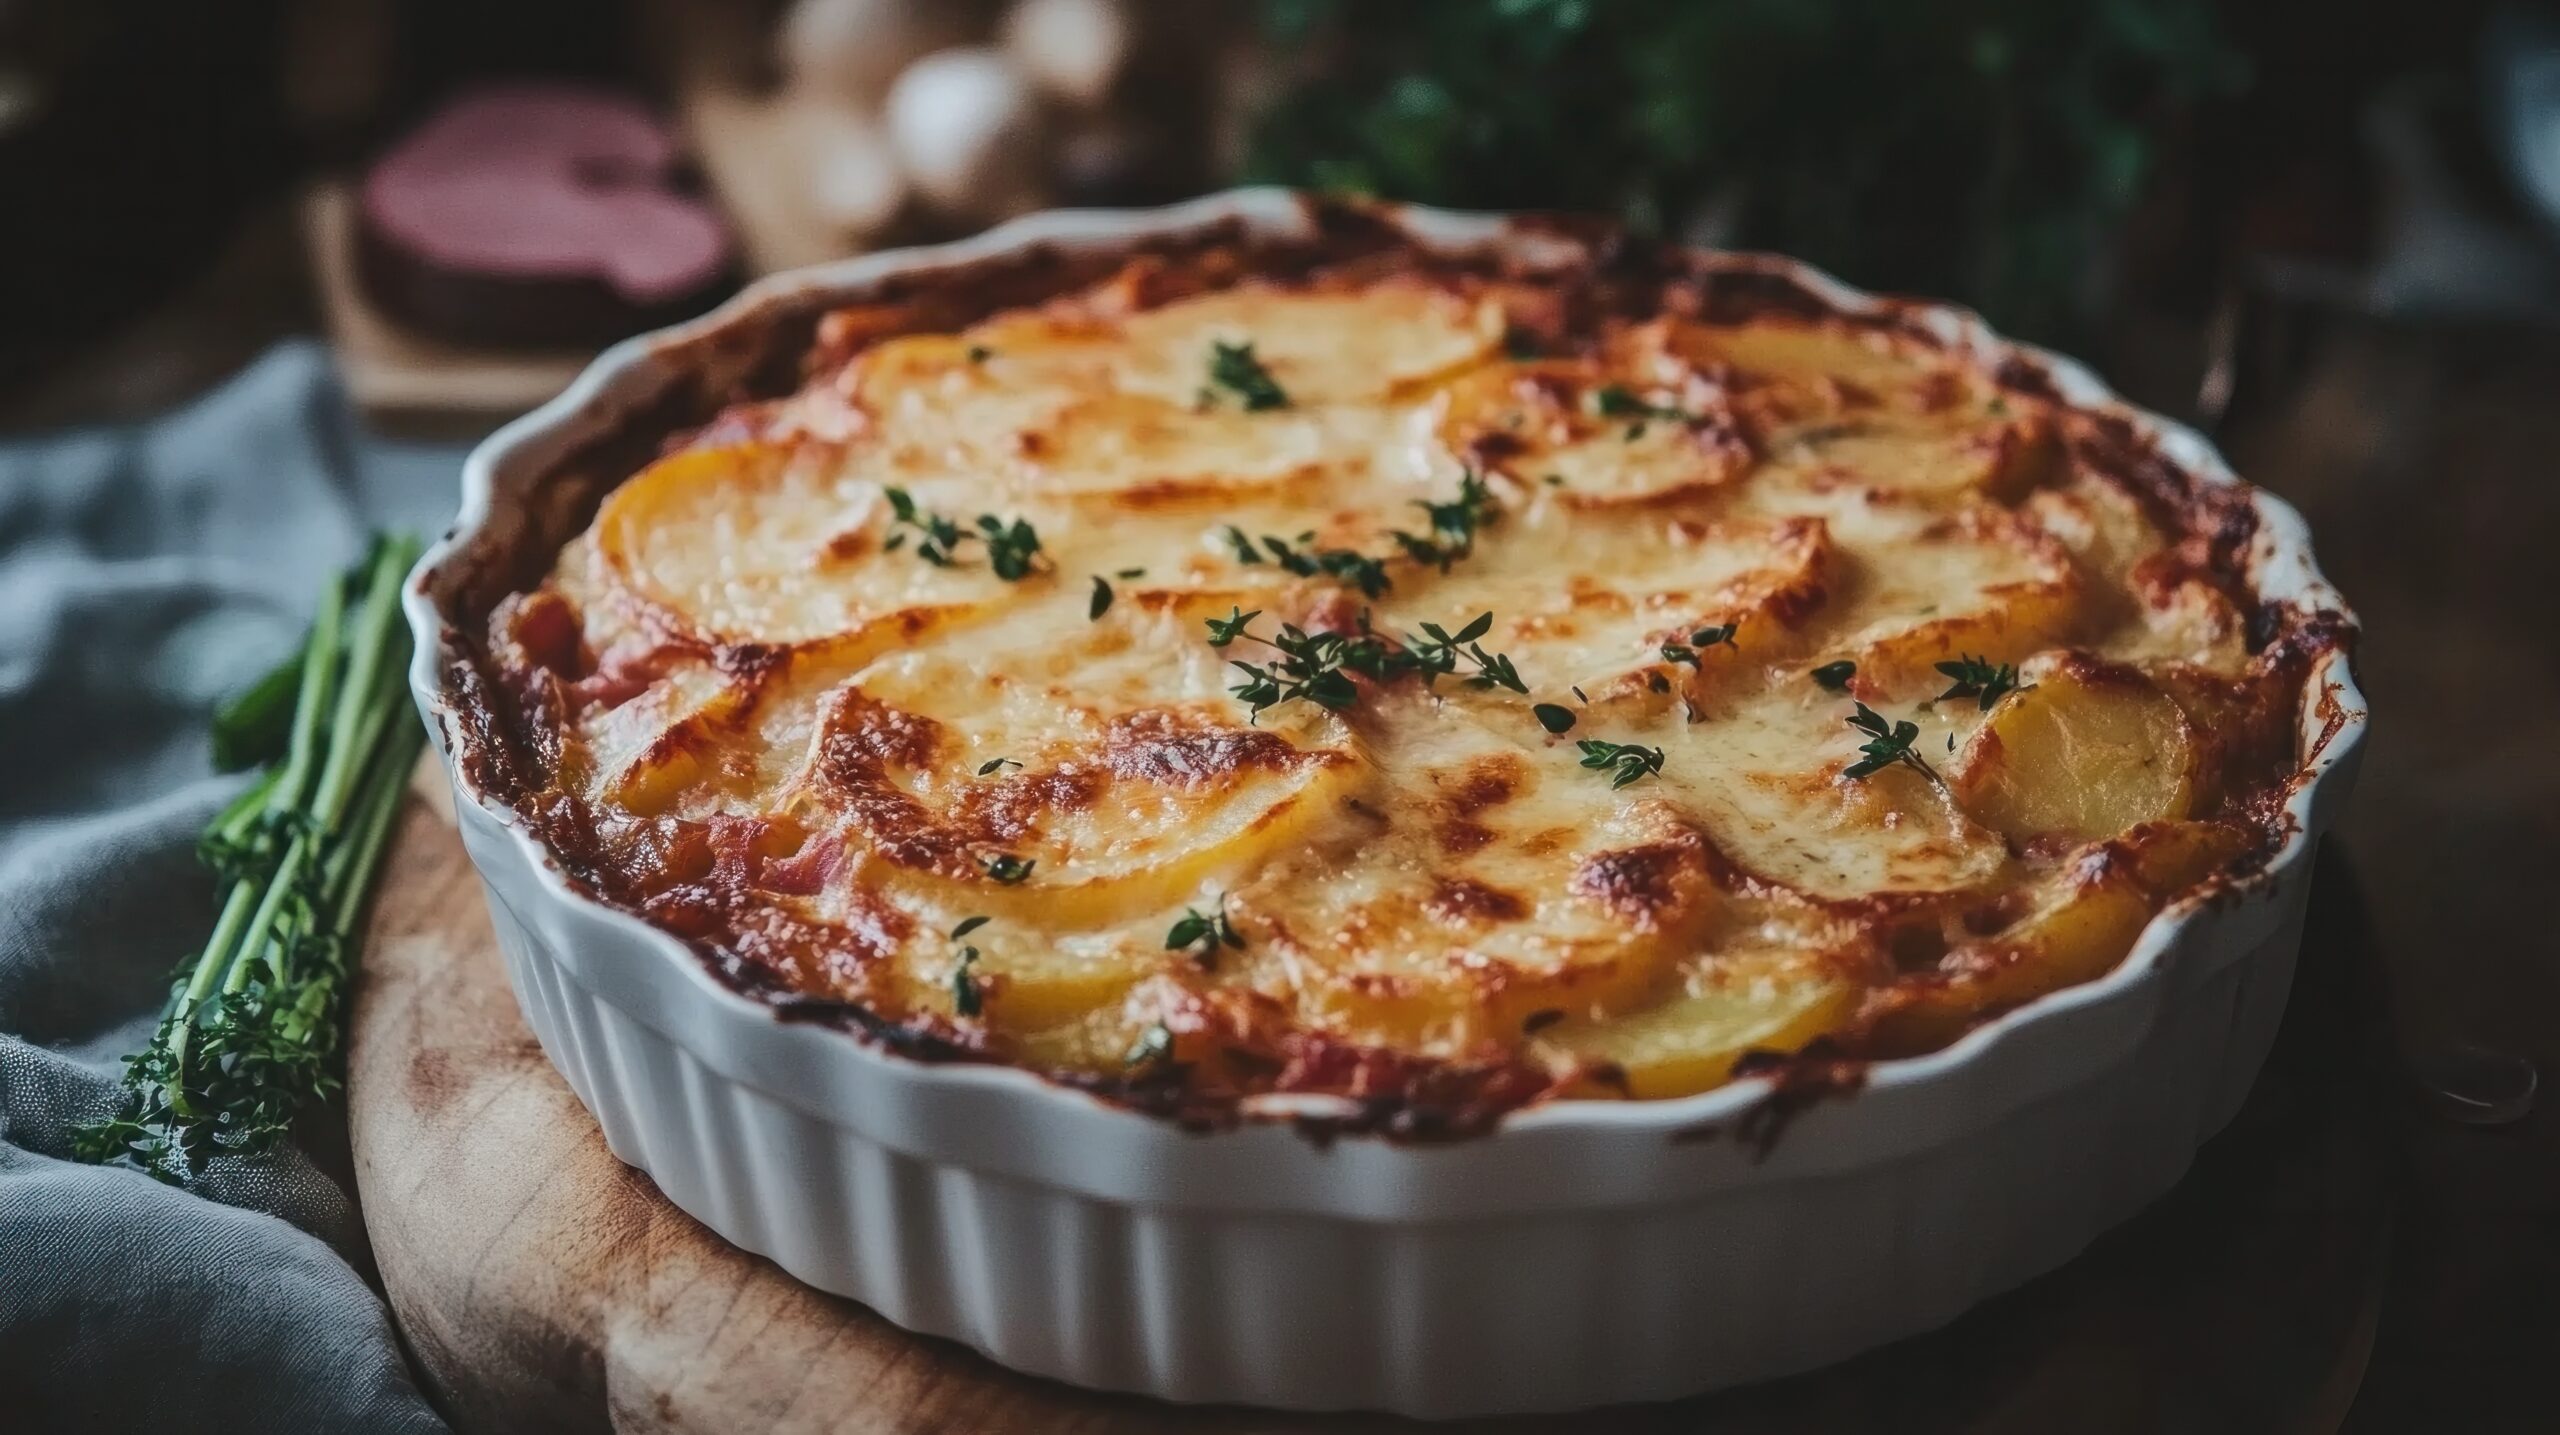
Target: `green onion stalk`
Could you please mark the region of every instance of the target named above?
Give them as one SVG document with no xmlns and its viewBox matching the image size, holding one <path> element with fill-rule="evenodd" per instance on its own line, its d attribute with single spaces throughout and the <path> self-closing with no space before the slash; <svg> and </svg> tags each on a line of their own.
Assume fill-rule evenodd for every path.
<svg viewBox="0 0 2560 1435">
<path fill-rule="evenodd" d="M 198 852 L 221 878 L 223 897 L 206 946 L 177 969 L 168 1005 L 149 1045 L 128 1059 L 115 1112 L 74 1132 L 74 1153 L 83 1160 L 132 1166 L 181 1185 L 220 1154 L 257 1155 L 273 1149 L 302 1108 L 335 1089 L 343 1013 L 365 902 L 380 866 L 424 735 L 404 692 L 409 639 L 399 613 L 400 586 L 418 546 L 406 537 L 381 537 L 355 569 L 327 586 L 302 648 L 217 714 L 213 726 L 216 765 L 264 769 L 204 830 Z"/>
</svg>

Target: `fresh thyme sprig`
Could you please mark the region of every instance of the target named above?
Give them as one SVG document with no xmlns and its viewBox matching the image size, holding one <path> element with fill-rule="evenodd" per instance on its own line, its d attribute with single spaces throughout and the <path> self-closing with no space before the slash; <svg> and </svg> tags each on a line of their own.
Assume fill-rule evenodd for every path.
<svg viewBox="0 0 2560 1435">
<path fill-rule="evenodd" d="M 1312 532 L 1300 534 L 1295 542 L 1273 535 L 1262 535 L 1257 543 L 1232 524 L 1223 531 L 1240 564 L 1259 565 L 1267 552 L 1269 560 L 1297 577 L 1327 576 L 1356 587 L 1367 597 L 1377 599 L 1391 586 L 1383 564 L 1375 558 L 1347 549 L 1314 549 Z"/>
<path fill-rule="evenodd" d="M 952 972 L 951 985 L 955 1013 L 963 1017 L 977 1017 L 983 1009 L 983 991 L 972 970 L 982 954 L 976 945 L 963 944 Z M 990 919 L 984 915 L 973 915 L 956 924 L 949 933 L 951 941 L 959 942 Z"/>
<path fill-rule="evenodd" d="M 1408 650 L 1415 668 L 1425 676 L 1427 683 L 1440 676 L 1454 673 L 1460 660 L 1473 663 L 1478 671 L 1466 680 L 1473 687 L 1499 686 L 1525 696 L 1529 690 L 1506 655 L 1487 652 L 1478 640 L 1491 630 L 1494 615 L 1489 611 L 1481 613 L 1453 636 L 1437 623 L 1422 622 L 1423 638 L 1408 637 Z"/>
<path fill-rule="evenodd" d="M 1388 673 L 1393 650 L 1375 634 L 1308 633 L 1293 624 L 1283 624 L 1274 638 L 1264 639 L 1241 628 L 1254 614 L 1240 614 L 1225 620 L 1209 620 L 1211 646 L 1225 648 L 1239 635 L 1266 644 L 1282 655 L 1277 662 L 1267 666 L 1233 659 L 1230 663 L 1244 675 L 1229 691 L 1248 704 L 1255 721 L 1265 709 L 1302 698 L 1339 712 L 1357 699 L 1357 689 L 1347 674 L 1357 672 L 1380 678 Z"/>
<path fill-rule="evenodd" d="M 1226 915 L 1226 900 L 1223 893 L 1208 913 L 1187 907 L 1182 917 L 1169 928 L 1165 941 L 1166 951 L 1188 950 L 1195 962 L 1204 968 L 1213 970 L 1220 947 L 1241 950 L 1245 944 Z"/>
<path fill-rule="evenodd" d="M 982 515 L 975 520 L 989 556 L 990 567 L 1001 580 L 1017 581 L 1036 571 L 1041 545 L 1036 533 L 1028 521 L 1017 517 L 1008 524 L 993 515 Z"/>
<path fill-rule="evenodd" d="M 1280 653 L 1279 661 L 1268 665 L 1231 660 L 1244 676 L 1229 691 L 1249 705 L 1255 720 L 1264 709 L 1302 698 L 1336 711 L 1349 707 L 1358 697 L 1351 673 L 1382 681 L 1407 674 L 1421 675 L 1428 687 L 1468 663 L 1477 670 L 1465 680 L 1471 686 L 1504 688 L 1525 695 L 1528 687 L 1507 655 L 1487 651 L 1478 640 L 1491 629 L 1493 614 L 1483 612 L 1454 635 L 1437 623 L 1424 622 L 1422 635 L 1409 634 L 1400 646 L 1369 630 L 1365 612 L 1358 631 L 1310 633 L 1285 622 L 1270 639 L 1249 631 L 1249 624 L 1261 614 L 1232 608 L 1229 617 L 1205 620 L 1211 646 L 1223 650 L 1241 638 L 1260 643 Z"/>
<path fill-rule="evenodd" d="M 1209 381 L 1214 388 L 1203 388 L 1203 398 L 1215 399 L 1215 389 L 1224 389 L 1237 396 L 1247 411 L 1265 411 L 1289 407 L 1290 399 L 1256 355 L 1254 343 L 1231 344 L 1213 340 L 1209 363 Z"/>
<path fill-rule="evenodd" d="M 2019 672 L 2014 664 L 1993 665 L 1985 659 L 1963 654 L 1957 660 L 1935 663 L 1936 671 L 1954 680 L 1952 686 L 1938 695 L 1937 701 L 1967 697 L 1977 697 L 1980 710 L 1988 711 L 2006 693 L 2019 689 Z"/>
<path fill-rule="evenodd" d="M 1589 392 L 1586 401 L 1592 412 L 1603 417 L 1671 420 L 1685 422 L 1694 421 L 1696 416 L 1679 407 L 1655 404 L 1641 398 L 1625 385 L 1613 383 Z"/>
<path fill-rule="evenodd" d="M 884 543 L 884 551 L 899 552 L 913 533 L 917 538 L 915 554 L 934 566 L 947 567 L 957 563 L 959 545 L 972 540 L 983 544 L 991 568 L 1002 580 L 1017 581 L 1040 569 L 1041 542 L 1029 521 L 1016 517 L 1009 522 L 992 514 L 980 514 L 974 521 L 974 532 L 945 516 L 922 509 L 904 488 L 892 487 L 884 489 L 897 528 Z"/>
<path fill-rule="evenodd" d="M 1416 501 L 1425 511 L 1430 530 L 1426 537 L 1395 529 L 1390 534 L 1414 560 L 1432 565 L 1445 573 L 1454 562 L 1472 555 L 1478 533 L 1495 511 L 1491 493 L 1472 470 L 1462 474 L 1458 497 L 1448 502 Z"/>
<path fill-rule="evenodd" d="M 1586 397 L 1587 408 L 1600 417 L 1632 419 L 1622 436 L 1630 442 L 1645 435 L 1647 421 L 1658 420 L 1685 423 L 1697 423 L 1698 416 L 1675 406 L 1657 405 L 1642 399 L 1626 386 L 1613 383 L 1592 391 Z"/>
<path fill-rule="evenodd" d="M 1869 740 L 1861 745 L 1862 759 L 1844 769 L 1844 776 L 1862 779 L 1897 763 L 1908 765 L 1935 783 L 1938 776 L 1913 747 L 1920 731 L 1918 725 L 1907 720 L 1892 724 L 1861 701 L 1855 704 L 1855 712 L 1847 721 L 1852 727 L 1869 736 Z"/>
<path fill-rule="evenodd" d="M 1583 755 L 1580 764 L 1585 769 L 1615 772 L 1610 785 L 1613 790 L 1625 787 L 1647 776 L 1658 776 L 1663 770 L 1665 755 L 1662 749 L 1615 743 L 1597 739 L 1583 739 L 1576 744 Z"/>
<path fill-rule="evenodd" d="M 399 586 L 417 546 L 404 538 L 379 539 L 359 569 L 328 586 L 294 671 L 292 706 L 283 729 L 242 707 L 275 703 L 272 674 L 216 720 L 242 761 L 271 763 L 267 773 L 216 817 L 199 849 L 226 882 L 226 896 L 205 949 L 180 970 L 170 1004 L 147 1047 L 128 1059 L 116 1110 L 71 1134 L 73 1153 L 83 1160 L 131 1165 L 172 1184 L 189 1180 L 218 1154 L 255 1155 L 272 1149 L 304 1105 L 335 1087 L 343 994 L 351 973 L 365 898 L 382 861 L 422 737 L 401 687 L 409 639 L 398 619 Z"/>
</svg>

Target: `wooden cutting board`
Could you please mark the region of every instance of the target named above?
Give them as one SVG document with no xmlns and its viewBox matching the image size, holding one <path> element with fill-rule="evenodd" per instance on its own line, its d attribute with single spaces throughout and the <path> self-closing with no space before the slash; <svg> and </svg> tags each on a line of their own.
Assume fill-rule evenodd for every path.
<svg viewBox="0 0 2560 1435">
<path fill-rule="evenodd" d="M 813 1291 L 699 1226 L 609 1153 L 595 1124 L 543 1057 L 508 991 L 477 881 L 452 827 L 442 774 L 425 766 L 371 921 L 351 1030 L 349 1101 L 355 1173 L 382 1280 L 426 1387 L 462 1431 L 860 1432 L 864 1435 L 1086 1434 L 1343 1435 L 1466 1428 L 1534 1435 L 1577 1430 L 1783 1434 L 1881 1429 L 1985 1435 L 2180 1431 L 2327 1432 L 2338 1428 L 2360 1380 L 2377 1318 L 2396 1182 L 2377 1119 L 2382 1059 L 2353 874 L 2324 857 L 2301 980 L 2274 1058 L 2245 1111 L 2173 1194 L 2070 1266 L 1934 1332 L 1814 1375 L 1677 1404 L 1574 1417 L 1426 1426 L 1380 1417 L 1306 1417 L 1098 1395 L 1006 1372 L 955 1343 L 907 1334 L 852 1302 Z"/>
</svg>

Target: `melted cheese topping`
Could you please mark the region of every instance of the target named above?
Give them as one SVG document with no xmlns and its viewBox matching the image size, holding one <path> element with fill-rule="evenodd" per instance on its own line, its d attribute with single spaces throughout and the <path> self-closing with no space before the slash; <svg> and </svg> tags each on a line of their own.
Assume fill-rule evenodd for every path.
<svg viewBox="0 0 2560 1435">
<path fill-rule="evenodd" d="M 1505 344 L 1540 309 L 1510 285 L 1422 274 L 1236 283 L 1149 306 L 1115 283 L 948 333 L 876 341 L 717 445 L 676 450 L 616 488 L 543 585 L 492 616 L 492 664 L 530 692 L 551 794 L 582 815 L 606 893 L 764 973 L 771 983 L 953 1047 L 1114 1086 L 1412 1096 L 1416 1070 L 1531 1072 L 1512 1092 L 1679 1095 L 1815 1041 L 1876 1053 L 1942 1042 L 1982 1015 L 2108 968 L 2159 904 L 2251 846 L 2241 800 L 2280 772 L 2229 715 L 2284 709 L 2271 660 L 2249 651 L 2229 578 L 2178 566 L 2178 540 L 2071 442 L 2077 416 L 1885 325 L 1769 316 L 1736 325 L 1657 315 L 1599 322 L 1522 358 Z M 1457 632 L 1482 615 L 1481 652 L 1507 658 L 1527 689 L 1396 671 L 1352 675 L 1337 701 L 1247 706 L 1238 662 L 1275 665 L 1284 624 L 1410 650 L 1427 622 Z M 1405 541 L 1480 483 L 1472 545 L 1444 532 L 1440 562 Z M 1035 532 L 1029 572 L 1002 575 L 984 533 Z M 1242 345 L 1286 402 L 1222 383 Z M 1293 554 L 1359 555 L 1309 575 L 1264 539 Z M 1632 749 L 1633 767 L 1597 766 L 1586 741 Z M 1243 613 L 1250 636 L 1217 646 L 1211 621 Z"/>
</svg>

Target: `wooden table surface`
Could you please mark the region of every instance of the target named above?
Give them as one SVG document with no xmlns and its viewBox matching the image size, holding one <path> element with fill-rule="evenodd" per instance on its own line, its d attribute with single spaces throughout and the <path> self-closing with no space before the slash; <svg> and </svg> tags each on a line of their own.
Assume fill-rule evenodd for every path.
<svg viewBox="0 0 2560 1435">
<path fill-rule="evenodd" d="M 2449 1120 L 2415 1080 L 2397 1086 L 2389 1111 L 2409 1181 L 2375 1358 L 2349 1432 L 2560 1430 L 2560 1147 L 2560 961 L 2553 874 L 2560 865 L 2560 337 L 2516 327 L 2428 327 L 2298 317 L 2280 337 L 2301 354 L 2222 438 L 2238 470 L 2304 509 L 2323 564 L 2366 623 L 2358 668 L 2377 718 L 2359 788 L 2340 834 L 2365 881 L 2404 1061 L 2428 1068 L 2463 1041 L 2530 1058 L 2545 1078 L 2543 1097 L 2520 1122 L 2486 1128 Z"/>
</svg>

